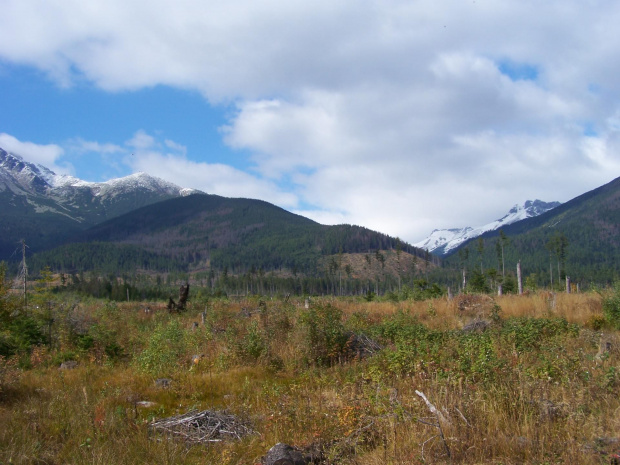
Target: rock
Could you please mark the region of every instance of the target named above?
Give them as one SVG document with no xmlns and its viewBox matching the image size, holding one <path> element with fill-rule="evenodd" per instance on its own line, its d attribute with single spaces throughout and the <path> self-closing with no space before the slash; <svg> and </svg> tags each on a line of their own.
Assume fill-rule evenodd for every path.
<svg viewBox="0 0 620 465">
<path fill-rule="evenodd" d="M 529 439 L 523 436 L 517 436 L 515 440 L 518 446 L 522 448 L 529 447 L 533 446 L 532 445 L 532 441 Z"/>
<path fill-rule="evenodd" d="M 606 447 L 620 445 L 620 438 L 614 437 L 597 437 L 595 440 L 595 444 L 598 446 L 602 447 Z"/>
<path fill-rule="evenodd" d="M 490 322 L 486 320 L 478 319 L 476 318 L 467 324 L 463 327 L 462 332 L 466 333 L 477 332 L 482 332 L 486 330 L 490 326 Z"/>
<path fill-rule="evenodd" d="M 541 399 L 537 401 L 531 401 L 538 407 L 540 418 L 549 421 L 553 421 L 565 417 L 567 413 L 566 409 L 566 405 L 562 403 L 555 403 L 547 399 Z"/>
<path fill-rule="evenodd" d="M 595 357 L 596 362 L 599 363 L 604 361 L 608 359 L 613 353 L 617 351 L 617 341 L 612 334 L 601 333 L 599 340 L 599 349 Z"/>
<path fill-rule="evenodd" d="M 69 360 L 71 361 L 68 361 L 62 362 L 59 368 L 61 370 L 68 370 L 75 369 L 78 365 L 77 361 Z"/>
<path fill-rule="evenodd" d="M 155 383 L 157 387 L 164 388 L 169 388 L 172 382 L 172 380 L 167 378 L 159 378 L 161 379 L 156 379 Z"/>
<path fill-rule="evenodd" d="M 306 457 L 298 450 L 289 445 L 282 443 L 278 443 L 269 450 L 262 460 L 262 465 L 306 465 L 310 463 L 310 459 Z"/>
<path fill-rule="evenodd" d="M 138 401 L 137 403 L 136 401 L 136 406 L 140 407 L 147 408 L 153 407 L 157 405 L 155 402 L 147 401 Z"/>
</svg>

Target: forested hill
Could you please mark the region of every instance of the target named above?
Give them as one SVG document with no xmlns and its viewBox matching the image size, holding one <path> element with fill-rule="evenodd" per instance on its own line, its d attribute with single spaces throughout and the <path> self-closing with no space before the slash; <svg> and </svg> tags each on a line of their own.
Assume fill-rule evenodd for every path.
<svg viewBox="0 0 620 465">
<path fill-rule="evenodd" d="M 324 226 L 263 201 L 202 194 L 197 194 L 161 202 L 141 208 L 98 225 L 78 235 L 67 245 L 39 254 L 35 259 L 39 265 L 46 264 L 57 270 L 80 270 L 95 269 L 111 271 L 142 269 L 155 271 L 216 269 L 241 274 L 251 270 L 286 270 L 311 274 L 315 272 L 322 257 L 341 253 L 346 254 L 395 249 L 421 256 L 423 252 L 386 235 L 362 227 L 348 225 Z"/>
<path fill-rule="evenodd" d="M 563 271 L 575 280 L 602 282 L 610 281 L 620 276 L 620 177 L 609 183 L 575 198 L 539 216 L 523 220 L 503 228 L 503 232 L 507 237 L 504 242 L 504 258 L 507 269 L 513 269 L 517 261 L 521 260 L 525 274 L 536 273 L 539 280 L 546 283 L 550 281 L 552 272 L 556 273 L 556 281 L 559 265 L 561 275 Z M 476 239 L 465 244 L 451 254 L 446 261 L 446 266 L 459 268 L 465 260 L 472 266 L 477 263 L 480 269 L 479 243 Z M 498 231 L 482 235 L 484 249 L 482 253 L 483 267 L 501 269 L 501 260 L 497 242 L 501 242 Z"/>
<path fill-rule="evenodd" d="M 18 155 L 0 149 L 0 260 L 12 260 L 16 249 L 20 248 L 20 240 L 25 240 L 30 251 L 39 251 L 59 245 L 69 236 L 101 222 L 143 206 L 168 199 L 186 195 L 198 191 L 183 188 L 145 173 L 138 173 L 104 182 L 87 182 L 71 176 L 59 175 L 42 165 L 29 162 Z"/>
</svg>

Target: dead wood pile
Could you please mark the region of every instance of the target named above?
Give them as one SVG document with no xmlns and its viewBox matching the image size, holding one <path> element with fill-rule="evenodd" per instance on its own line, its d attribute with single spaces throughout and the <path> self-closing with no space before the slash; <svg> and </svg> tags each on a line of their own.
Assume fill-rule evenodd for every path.
<svg viewBox="0 0 620 465">
<path fill-rule="evenodd" d="M 158 433 L 183 440 L 189 443 L 194 443 L 221 442 L 227 440 L 238 440 L 249 435 L 255 434 L 255 432 L 247 422 L 241 420 L 236 416 L 226 412 L 206 410 L 204 411 L 192 411 L 183 415 L 175 416 L 156 421 L 149 425 L 149 430 Z"/>
<path fill-rule="evenodd" d="M 493 319 L 492 318 L 499 308 L 493 298 L 486 295 L 472 294 L 462 294 L 455 297 L 453 301 L 458 311 L 459 317 L 467 321 L 472 319 L 483 320 Z"/>
<path fill-rule="evenodd" d="M 454 301 L 459 311 L 464 312 L 468 312 L 473 313 L 486 310 L 490 308 L 494 305 L 494 300 L 490 297 L 486 295 L 474 294 L 461 294 L 456 297 Z"/>
<path fill-rule="evenodd" d="M 363 334 L 350 333 L 346 348 L 347 353 L 350 358 L 354 358 L 363 359 L 371 356 L 380 351 L 382 347 L 379 343 Z"/>
</svg>

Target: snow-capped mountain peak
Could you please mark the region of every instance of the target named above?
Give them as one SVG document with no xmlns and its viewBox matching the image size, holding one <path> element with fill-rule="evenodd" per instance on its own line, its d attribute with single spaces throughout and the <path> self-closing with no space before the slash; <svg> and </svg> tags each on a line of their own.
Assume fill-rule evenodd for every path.
<svg viewBox="0 0 620 465">
<path fill-rule="evenodd" d="M 90 182 L 68 175 L 57 174 L 44 166 L 25 161 L 21 156 L 10 153 L 0 148 L 0 192 L 6 191 L 26 202 L 37 212 L 54 211 L 81 222 L 88 218 L 95 223 L 149 204 L 167 199 L 201 192 L 194 189 L 182 188 L 174 184 L 141 172 L 103 182 Z"/>
<path fill-rule="evenodd" d="M 425 239 L 413 245 L 439 255 L 445 255 L 465 242 L 469 240 L 477 237 L 487 232 L 499 229 L 503 227 L 521 220 L 539 215 L 560 205 L 560 202 L 545 202 L 538 200 L 529 200 L 521 204 L 517 204 L 512 207 L 506 215 L 499 219 L 483 226 L 435 230 Z"/>
<path fill-rule="evenodd" d="M 82 180 L 73 176 L 62 174 L 57 174 L 43 165 L 27 162 L 21 156 L 7 152 L 0 148 L 0 176 L 5 185 L 9 184 L 7 179 L 12 178 L 12 187 L 24 192 L 45 189 L 49 191 L 53 191 L 58 188 L 90 188 L 96 196 L 116 191 L 129 191 L 139 188 L 155 191 L 166 192 L 175 195 L 201 192 L 194 189 L 182 188 L 174 184 L 142 172 L 135 173 L 121 178 L 116 178 L 103 182 L 91 182 Z"/>
</svg>

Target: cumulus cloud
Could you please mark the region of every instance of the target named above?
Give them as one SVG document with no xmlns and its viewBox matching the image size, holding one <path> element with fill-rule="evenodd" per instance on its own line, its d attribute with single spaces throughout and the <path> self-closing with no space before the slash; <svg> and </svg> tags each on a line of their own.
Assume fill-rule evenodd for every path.
<svg viewBox="0 0 620 465">
<path fill-rule="evenodd" d="M 142 171 L 169 181 L 186 188 L 194 188 L 208 193 L 231 197 L 259 198 L 285 207 L 292 208 L 296 207 L 298 200 L 295 195 L 283 191 L 274 183 L 224 164 L 216 163 L 197 162 L 187 159 L 185 146 L 168 139 L 161 141 L 141 130 L 124 144 L 133 152 L 124 161 L 135 171 Z"/>
<path fill-rule="evenodd" d="M 222 130 L 223 141 L 232 149 L 248 155 L 246 171 L 221 164 L 192 161 L 181 143 L 138 132 L 122 146 L 90 147 L 101 151 L 125 151 L 125 163 L 172 181 L 224 195 L 263 198 L 320 220 L 362 224 L 415 242 L 434 228 L 482 224 L 503 215 L 512 204 L 532 198 L 564 201 L 611 180 L 620 170 L 618 159 L 620 83 L 615 78 L 620 70 L 615 44 L 620 41 L 620 3 L 602 0 L 594 6 L 577 0 L 508 0 L 500 2 L 373 0 L 363 3 L 340 0 L 293 2 L 282 0 L 209 2 L 153 0 L 149 2 L 5 0 L 0 18 L 0 58 L 36 67 L 64 87 L 84 78 L 107 91 L 123 91 L 161 85 L 197 90 L 213 104 L 233 103 L 235 110 Z"/>
<path fill-rule="evenodd" d="M 70 140 L 68 144 L 71 150 L 77 153 L 82 153 L 95 152 L 101 154 L 114 154 L 123 153 L 127 150 L 118 145 L 111 143 L 101 143 L 94 141 L 87 141 L 81 138 L 74 138 L 76 139 Z"/>
<path fill-rule="evenodd" d="M 11 135 L 4 133 L 0 133 L 0 147 L 9 152 L 20 156 L 29 162 L 33 163 L 40 164 L 58 173 L 69 174 L 73 171 L 70 164 L 65 163 L 57 164 L 64 152 L 63 148 L 54 144 L 39 144 L 21 141 Z"/>
</svg>

